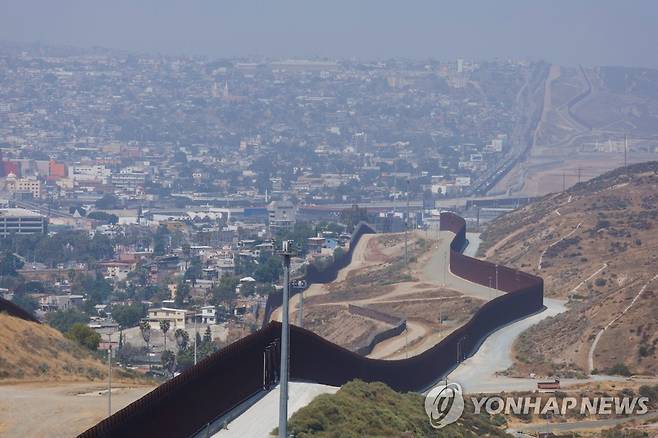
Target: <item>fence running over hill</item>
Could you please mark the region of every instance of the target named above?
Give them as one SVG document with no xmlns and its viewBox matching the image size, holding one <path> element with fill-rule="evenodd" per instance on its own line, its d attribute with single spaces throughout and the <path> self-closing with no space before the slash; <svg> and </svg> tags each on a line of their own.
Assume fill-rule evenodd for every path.
<svg viewBox="0 0 658 438">
<path fill-rule="evenodd" d="M 400 334 L 406 329 L 406 320 L 394 316 L 377 310 L 349 304 L 348 307 L 348 312 L 354 315 L 358 315 L 383 322 L 392 325 L 392 327 L 370 335 L 367 342 L 361 347 L 355 350 L 356 353 L 362 356 L 366 356 L 372 352 L 377 344 Z"/>
<path fill-rule="evenodd" d="M 339 386 L 353 379 L 384 382 L 395 390 L 405 391 L 426 389 L 444 376 L 464 359 L 473 353 L 489 333 L 515 320 L 535 313 L 543 308 L 543 279 L 499 266 L 498 273 L 499 288 L 508 293 L 484 304 L 465 325 L 455 330 L 434 347 L 414 357 L 400 360 L 380 360 L 367 358 L 336 345 L 311 332 L 295 326 L 290 326 L 290 376 L 292 380 L 315 382 L 330 385 Z M 81 435 L 85 437 L 108 436 L 189 436 L 202 430 L 214 420 L 274 383 L 266 377 L 277 373 L 265 372 L 268 347 L 280 339 L 281 325 L 272 321 L 262 329 L 226 347 L 98 424 Z M 465 246 L 465 224 L 463 219 L 451 213 L 441 213 L 441 229 L 456 233 L 451 245 L 450 263 L 452 272 L 471 281 L 488 286 L 490 275 L 495 275 L 496 265 L 466 257 L 454 249 Z"/>
<path fill-rule="evenodd" d="M 353 253 L 359 241 L 364 234 L 374 234 L 375 230 L 368 224 L 364 222 L 360 222 L 355 228 L 351 236 L 348 251 L 344 252 L 338 259 L 334 259 L 331 265 L 320 271 L 315 265 L 311 264 L 306 267 L 306 272 L 303 278 L 306 281 L 307 287 L 315 283 L 324 284 L 336 280 L 339 271 L 350 264 L 352 259 Z M 263 327 L 267 325 L 274 310 L 283 304 L 282 291 L 277 291 L 268 295 L 264 314 Z M 290 289 L 290 295 L 291 297 L 302 291 L 301 289 Z"/>
<path fill-rule="evenodd" d="M 8 315 L 32 322 L 40 323 L 36 318 L 22 308 L 10 301 L 0 298 L 0 313 L 7 313 Z"/>
</svg>

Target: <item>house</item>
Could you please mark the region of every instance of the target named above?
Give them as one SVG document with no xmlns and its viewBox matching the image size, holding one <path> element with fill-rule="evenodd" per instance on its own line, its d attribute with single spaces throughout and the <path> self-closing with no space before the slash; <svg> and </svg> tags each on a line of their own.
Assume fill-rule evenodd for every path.
<svg viewBox="0 0 658 438">
<path fill-rule="evenodd" d="M 105 274 L 106 278 L 115 280 L 116 281 L 121 281 L 126 279 L 129 273 L 134 269 L 135 265 L 134 263 L 123 262 L 119 261 L 111 261 L 107 262 L 100 262 L 98 265 L 105 268 Z"/>
<path fill-rule="evenodd" d="M 193 312 L 183 309 L 170 308 L 166 307 L 148 309 L 148 320 L 152 325 L 157 324 L 156 327 L 158 327 L 161 321 L 169 321 L 170 325 L 170 330 L 183 329 L 185 331 L 187 320 L 193 318 Z"/>
<path fill-rule="evenodd" d="M 206 324 L 216 324 L 217 322 L 216 308 L 213 306 L 203 306 L 199 315 L 201 318 L 201 323 Z"/>
<path fill-rule="evenodd" d="M 46 312 L 71 309 L 72 308 L 78 308 L 82 306 L 84 299 L 84 295 L 65 294 L 67 295 L 47 295 L 40 298 L 39 303 L 40 310 Z"/>
</svg>

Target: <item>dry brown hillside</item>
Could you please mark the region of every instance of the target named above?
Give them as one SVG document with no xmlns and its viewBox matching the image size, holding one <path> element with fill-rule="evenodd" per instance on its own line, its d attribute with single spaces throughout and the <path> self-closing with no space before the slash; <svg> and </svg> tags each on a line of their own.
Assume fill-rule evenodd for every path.
<svg viewBox="0 0 658 438">
<path fill-rule="evenodd" d="M 94 380 L 106 377 L 106 370 L 103 364 L 89 353 L 72 341 L 66 338 L 58 331 L 48 326 L 26 321 L 0 312 L 0 381 L 5 380 L 42 380 L 46 381 L 69 380 Z"/>
<path fill-rule="evenodd" d="M 566 375 L 570 371 L 609 370 L 616 365 L 624 364 L 632 373 L 658 373 L 656 349 L 658 342 L 658 276 L 658 191 L 658 162 L 649 162 L 618 169 L 558 194 L 547 195 L 539 201 L 496 219 L 483 234 L 484 244 L 482 251 L 488 259 L 540 275 L 545 279 L 545 296 L 568 300 L 569 311 L 545 321 L 526 332 L 517 344 L 517 371 L 560 371 Z"/>
</svg>

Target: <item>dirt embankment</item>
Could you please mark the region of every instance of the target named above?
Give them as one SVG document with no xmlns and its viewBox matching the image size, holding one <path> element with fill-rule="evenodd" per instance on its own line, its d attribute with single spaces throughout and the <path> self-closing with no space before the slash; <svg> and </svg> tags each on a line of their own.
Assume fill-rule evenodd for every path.
<svg viewBox="0 0 658 438">
<path fill-rule="evenodd" d="M 95 380 L 105 378 L 106 374 L 106 369 L 102 363 L 81 347 L 65 337 L 58 331 L 48 326 L 25 321 L 5 314 L 0 314 L 0 375 L 0 382 L 7 379 L 16 380 L 46 380 L 50 381 L 75 379 L 80 380 Z"/>
<path fill-rule="evenodd" d="M 655 375 L 658 371 L 658 332 L 656 324 L 658 320 L 658 282 L 651 279 L 658 270 L 658 195 L 658 162 L 652 162 L 617 170 L 576 186 L 565 192 L 547 196 L 535 203 L 503 216 L 491 224 L 481 237 L 489 243 L 502 242 L 486 251 L 488 258 L 499 263 L 534 273 L 544 278 L 546 296 L 569 299 L 569 311 L 541 323 L 527 331 L 516 344 L 517 368 L 521 373 L 534 372 L 542 374 L 552 371 L 565 375 L 587 373 L 592 368 L 597 372 L 628 372 Z"/>
<path fill-rule="evenodd" d="M 107 390 L 107 365 L 51 327 L 0 314 L 0 404 L 0 436 L 32 437 L 75 436 L 107 416 L 108 409 Z M 154 388 L 154 384 L 145 379 L 141 380 L 127 376 L 122 370 L 113 369 L 112 407 L 114 412 L 142 396 Z"/>
<path fill-rule="evenodd" d="M 479 300 L 462 296 L 455 291 L 447 290 L 434 281 L 425 277 L 426 267 L 437 248 L 437 243 L 421 232 L 409 234 L 406 245 L 406 258 L 410 263 L 405 263 L 405 234 L 389 234 L 371 235 L 361 241 L 356 249 L 352 264 L 341 272 L 337 281 L 324 285 L 315 285 L 316 289 L 306 292 L 304 304 L 304 327 L 312 330 L 335 343 L 354 350 L 362 346 L 375 333 L 388 329 L 391 325 L 360 315 L 351 314 L 347 309 L 350 304 L 381 311 L 397 318 L 407 320 L 407 331 L 378 345 L 369 357 L 393 359 L 417 354 L 432 346 L 470 317 L 480 304 Z M 298 321 L 297 305 L 292 305 L 292 321 Z"/>
</svg>

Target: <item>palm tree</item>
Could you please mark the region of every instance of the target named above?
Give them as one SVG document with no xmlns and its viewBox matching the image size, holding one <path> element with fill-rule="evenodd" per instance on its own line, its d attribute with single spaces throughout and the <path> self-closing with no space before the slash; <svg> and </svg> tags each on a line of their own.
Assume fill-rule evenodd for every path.
<svg viewBox="0 0 658 438">
<path fill-rule="evenodd" d="M 175 368 L 176 358 L 176 357 L 173 352 L 166 350 L 161 354 L 161 362 L 164 369 L 168 371 L 173 377 L 173 372 Z"/>
<path fill-rule="evenodd" d="M 142 336 L 144 340 L 147 345 L 147 351 L 149 350 L 150 334 L 151 334 L 150 329 L 151 329 L 150 325 L 148 321 L 141 321 L 140 324 L 140 329 Z"/>
<path fill-rule="evenodd" d="M 170 328 L 170 322 L 165 320 L 161 320 L 160 323 L 160 328 L 163 333 L 164 337 L 164 349 L 166 352 L 166 335 Z"/>
<path fill-rule="evenodd" d="M 142 336 L 146 344 L 146 350 L 147 358 L 149 358 L 148 367 L 149 365 L 149 371 L 151 371 L 150 352 L 150 345 L 151 327 L 149 322 L 145 320 L 141 320 L 139 325 Z"/>
<path fill-rule="evenodd" d="M 179 328 L 174 333 L 177 344 L 179 348 L 179 350 L 184 350 L 186 349 L 189 342 L 189 334 L 184 330 Z"/>
</svg>

